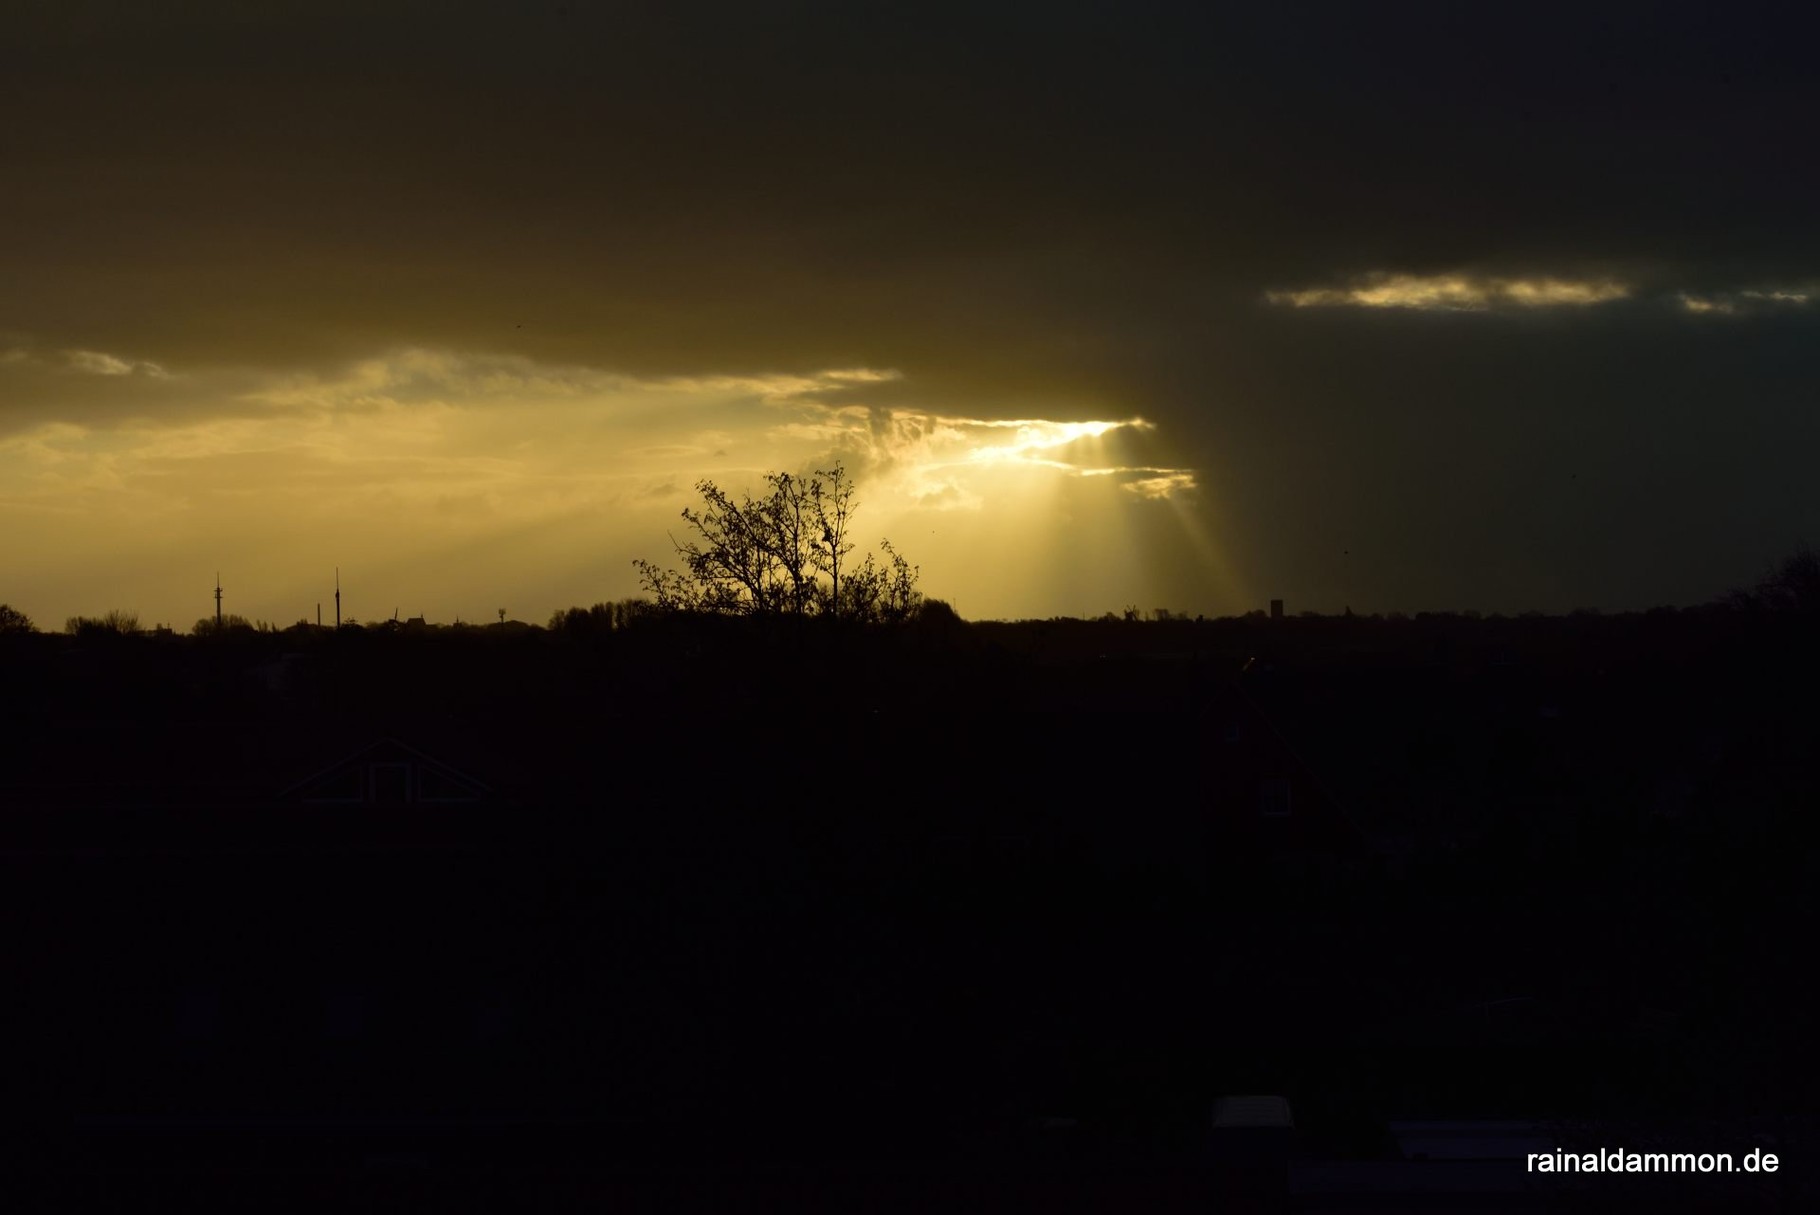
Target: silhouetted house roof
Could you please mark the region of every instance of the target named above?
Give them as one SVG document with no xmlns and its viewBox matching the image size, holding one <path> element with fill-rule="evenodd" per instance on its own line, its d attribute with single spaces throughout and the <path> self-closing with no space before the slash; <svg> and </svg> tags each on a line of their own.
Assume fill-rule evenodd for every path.
<svg viewBox="0 0 1820 1215">
<path fill-rule="evenodd" d="M 1130 866 L 1198 870 L 1264 856 L 1345 858 L 1365 855 L 1365 842 L 1317 775 L 1263 714 L 1238 689 L 1221 689 L 1191 712 L 1070 714 L 1048 723 L 996 723 L 945 736 L 937 764 L 897 785 L 916 787 L 922 795 L 869 812 L 860 832 L 887 829 L 917 840 L 920 853 L 940 865 L 997 868 L 1063 853 L 1113 869 Z"/>
<path fill-rule="evenodd" d="M 488 800 L 492 791 L 481 781 L 392 738 L 384 738 L 297 782 L 280 792 L 275 800 L 283 804 L 328 805 L 469 805 Z"/>
<path fill-rule="evenodd" d="M 1230 844 L 1243 843 L 1266 851 L 1361 855 L 1367 841 L 1295 741 L 1241 688 L 1232 687 L 1214 699 L 1203 736 L 1203 787 L 1210 793 L 1218 839 Z"/>
<path fill-rule="evenodd" d="M 1289 1102 L 1281 1096 L 1264 1096 L 1240 1096 L 1222 1097 L 1215 1102 L 1213 1124 L 1214 1128 L 1290 1128 L 1295 1124 Z"/>
<path fill-rule="evenodd" d="M 1558 1145 L 1556 1133 L 1548 1124 L 1530 1120 L 1482 1120 L 1393 1121 L 1388 1125 L 1405 1159 L 1447 1161 L 1480 1160 L 1513 1161 L 1522 1159 L 1526 1154 L 1553 1152 Z"/>
</svg>

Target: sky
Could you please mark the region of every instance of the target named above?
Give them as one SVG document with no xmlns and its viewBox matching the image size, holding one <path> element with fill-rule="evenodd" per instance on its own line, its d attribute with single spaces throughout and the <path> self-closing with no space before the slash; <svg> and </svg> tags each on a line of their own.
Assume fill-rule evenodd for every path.
<svg viewBox="0 0 1820 1215">
<path fill-rule="evenodd" d="M 1236 615 L 1282 597 L 1291 612 L 1622 610 L 1701 602 L 1754 579 L 1820 529 L 1820 234 L 1819 81 L 1798 7 L 1666 4 L 758 4 L 24 3 L 0 21 L 0 597 L 47 628 L 116 608 L 183 629 L 212 612 L 218 572 L 225 610 L 283 625 L 329 611 L 338 567 L 348 616 L 545 620 L 554 609 L 637 595 L 636 557 L 667 561 L 703 478 L 739 491 L 771 472 L 844 466 L 858 477 L 860 540 L 888 539 L 920 569 L 923 589 L 973 619 L 1093 615 L 1130 608 Z"/>
</svg>

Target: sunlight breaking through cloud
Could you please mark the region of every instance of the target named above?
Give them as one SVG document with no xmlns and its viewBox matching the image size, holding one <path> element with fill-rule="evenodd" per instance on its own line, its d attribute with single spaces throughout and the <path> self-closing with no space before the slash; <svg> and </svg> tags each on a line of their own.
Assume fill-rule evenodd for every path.
<svg viewBox="0 0 1820 1215">
<path fill-rule="evenodd" d="M 971 417 L 867 399 L 873 390 L 904 400 L 896 370 L 850 366 L 794 371 L 644 376 L 489 352 L 403 347 L 308 373 L 205 368 L 166 378 L 157 365 L 94 351 L 56 351 L 54 365 L 22 346 L 3 374 L 98 375 L 115 383 L 114 408 L 24 422 L 0 437 L 0 529 L 36 537 L 18 565 L 21 578 L 46 589 L 30 608 L 48 617 L 96 609 L 108 572 L 132 565 L 146 589 L 131 606 L 151 618 L 183 620 L 199 569 L 232 568 L 245 613 L 289 620 L 315 603 L 317 574 L 337 566 L 359 570 L 364 592 L 442 617 L 485 610 L 503 581 L 546 606 L 636 593 L 630 559 L 658 552 L 704 477 L 739 493 L 773 471 L 805 472 L 844 463 L 860 485 L 864 539 L 902 539 L 931 580 L 974 612 L 1028 612 L 1064 588 L 1082 610 L 1140 595 L 1157 574 L 1139 560 L 1133 536 L 1188 528 L 1197 474 L 1173 465 L 1157 426 L 1144 418 Z M 1107 571 L 1099 582 L 1067 583 L 1084 560 Z M 182 411 L 144 408 L 183 384 Z M 1148 504 L 1168 500 L 1174 523 Z"/>
<path fill-rule="evenodd" d="M 1008 441 L 982 444 L 972 449 L 967 458 L 981 462 L 1019 461 L 1044 464 L 1067 469 L 1074 466 L 1033 454 L 1054 449 L 1083 438 L 1098 438 L 1122 426 L 1145 430 L 1152 425 L 1138 418 L 1125 422 L 1094 421 L 1079 423 L 1061 423 L 1029 420 L 1004 423 L 985 423 L 987 429 L 1016 427 L 1016 436 Z"/>
<path fill-rule="evenodd" d="M 948 509 L 964 506 L 977 508 L 985 502 L 979 493 L 963 490 L 956 480 L 971 468 L 1014 467 L 1049 470 L 1069 477 L 1113 477 L 1127 490 L 1141 481 L 1148 488 L 1131 492 L 1150 498 L 1167 497 L 1196 488 L 1192 470 L 1111 464 L 1087 456 L 1104 456 L 1104 443 L 1123 434 L 1134 435 L 1155 431 L 1155 424 L 1139 417 L 1118 421 L 1059 422 L 1033 419 L 1002 420 L 920 416 L 908 411 L 892 411 L 885 426 L 871 428 L 884 436 L 873 456 L 879 464 L 906 468 L 917 487 L 914 498 Z"/>
</svg>

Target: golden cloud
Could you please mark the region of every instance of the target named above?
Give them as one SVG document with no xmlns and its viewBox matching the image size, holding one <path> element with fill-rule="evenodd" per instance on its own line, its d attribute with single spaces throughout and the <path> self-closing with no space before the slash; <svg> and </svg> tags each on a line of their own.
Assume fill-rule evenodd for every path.
<svg viewBox="0 0 1820 1215">
<path fill-rule="evenodd" d="M 989 610 L 1040 594 L 1036 564 L 1007 579 L 1004 554 L 983 557 L 974 544 L 1034 554 L 1064 516 L 1121 553 L 1122 504 L 1176 495 L 1194 486 L 1191 470 L 1154 467 L 1129 441 L 1157 429 L 1146 419 L 983 418 L 855 402 L 872 386 L 901 378 L 896 371 L 855 367 L 760 374 L 633 377 L 598 368 L 475 352 L 402 348 L 314 375 L 196 372 L 181 378 L 188 410 L 174 416 L 138 406 L 165 398 L 178 377 L 158 381 L 140 362 L 87 350 L 82 366 L 118 385 L 122 409 L 94 423 L 44 419 L 0 438 L 0 530 L 31 539 L 17 550 L 19 578 L 41 589 L 30 609 L 46 619 L 121 605 L 182 624 L 198 570 L 231 569 L 240 612 L 289 620 L 314 603 L 321 570 L 362 568 L 365 593 L 439 616 L 486 611 L 501 582 L 546 607 L 636 593 L 630 558 L 656 554 L 703 476 L 737 493 L 768 471 L 824 468 L 841 459 L 862 483 L 865 531 L 907 540 L 941 589 Z M 129 564 L 137 571 L 131 603 L 98 599 Z"/>
<path fill-rule="evenodd" d="M 1524 308 L 1596 305 L 1629 297 L 1634 290 L 1627 284 L 1610 279 L 1519 278 L 1485 277 L 1463 274 L 1424 276 L 1382 272 L 1368 275 L 1348 285 L 1266 292 L 1268 303 L 1299 308 L 1344 306 L 1350 307 L 1454 311 L 1484 311 L 1503 306 Z"/>
<path fill-rule="evenodd" d="M 1197 486 L 1195 477 L 1191 472 L 1178 471 L 1127 482 L 1121 488 L 1145 500 L 1163 500 L 1193 491 Z"/>
<path fill-rule="evenodd" d="M 72 350 L 64 352 L 69 368 L 82 373 L 113 377 L 118 376 L 145 375 L 154 378 L 166 378 L 169 374 L 159 364 L 148 361 L 124 358 L 103 352 L 83 350 Z"/>
<path fill-rule="evenodd" d="M 1732 316 L 1806 307 L 1820 294 L 1815 288 L 1755 288 L 1726 292 L 1699 293 L 1684 291 L 1676 296 L 1684 312 L 1696 315 Z"/>
</svg>

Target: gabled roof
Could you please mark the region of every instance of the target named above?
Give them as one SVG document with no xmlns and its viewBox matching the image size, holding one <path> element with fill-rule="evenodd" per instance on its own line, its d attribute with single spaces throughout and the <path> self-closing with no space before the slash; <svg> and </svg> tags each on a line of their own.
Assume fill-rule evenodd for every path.
<svg viewBox="0 0 1820 1215">
<path fill-rule="evenodd" d="M 1213 1125 L 1216 1129 L 1232 1127 L 1259 1128 L 1292 1128 L 1294 1123 L 1291 1107 L 1286 1098 L 1276 1095 L 1221 1097 L 1215 1101 Z"/>
<path fill-rule="evenodd" d="M 288 787 L 277 795 L 276 801 L 312 804 L 471 804 L 489 799 L 493 791 L 483 782 L 396 739 L 385 737 Z"/>
<path fill-rule="evenodd" d="M 1264 786 L 1283 786 L 1284 813 L 1267 834 L 1279 844 L 1298 849 L 1352 853 L 1364 851 L 1367 837 L 1349 809 L 1299 745 L 1279 726 L 1276 716 L 1237 680 L 1214 689 L 1202 715 L 1206 784 L 1218 788 L 1222 796 L 1221 820 L 1257 829 Z"/>
</svg>

